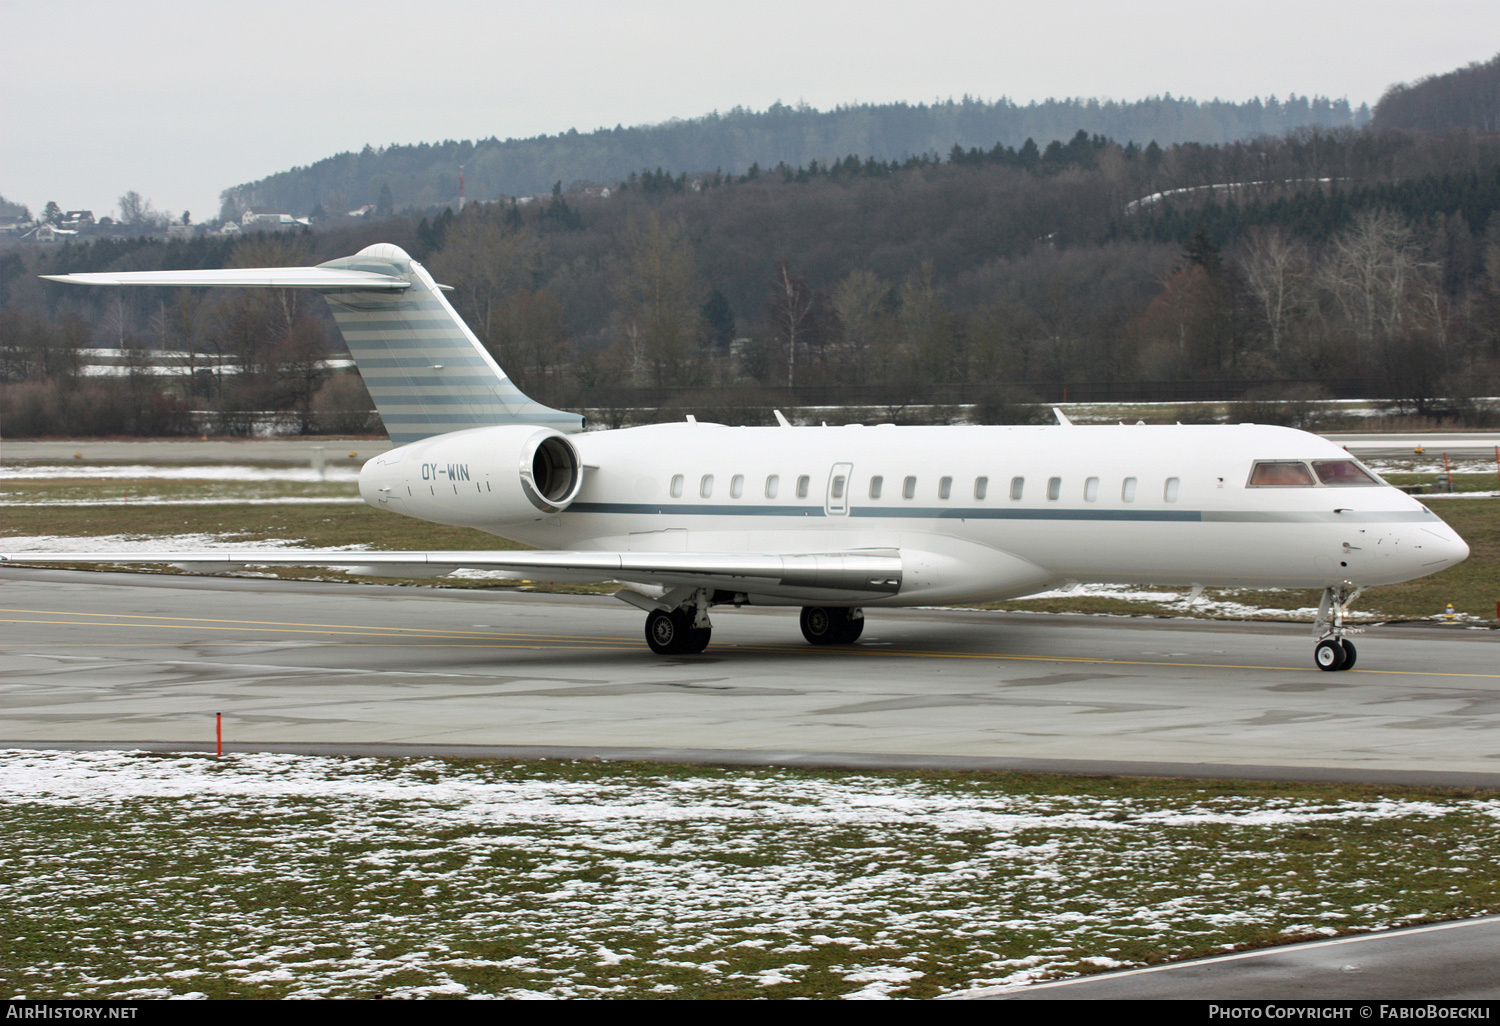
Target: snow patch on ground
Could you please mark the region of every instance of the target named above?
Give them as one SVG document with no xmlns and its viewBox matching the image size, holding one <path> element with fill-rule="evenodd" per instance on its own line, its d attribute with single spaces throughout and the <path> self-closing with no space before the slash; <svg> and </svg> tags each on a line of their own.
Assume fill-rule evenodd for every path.
<svg viewBox="0 0 1500 1026">
<path fill-rule="evenodd" d="M 1005 986 L 1134 963 L 1120 945 L 1228 944 L 1238 926 L 1302 935 L 1388 927 L 1426 914 L 1388 906 L 1377 884 L 1330 868 L 1309 874 L 1287 831 L 1403 820 L 1420 833 L 1431 820 L 1465 816 L 1442 855 L 1395 841 L 1362 854 L 1371 877 L 1400 857 L 1429 874 L 1456 860 L 1480 871 L 1493 861 L 1500 800 L 1320 800 L 1203 791 L 1175 798 L 1011 792 L 982 781 L 720 770 L 684 775 L 502 764 L 258 754 L 223 757 L 0 750 L 0 884 L 18 943 L 46 933 L 46 965 L 13 965 L 15 990 L 39 997 L 194 998 L 232 983 L 244 992 L 303 997 L 630 997 L 813 985 L 824 996 L 895 998 L 938 973 L 959 986 Z M 1214 865 L 1214 873 L 1164 872 L 1181 865 Z"/>
<path fill-rule="evenodd" d="M 11 480 L 94 479 L 180 480 L 226 482 L 293 482 L 297 483 L 354 482 L 358 480 L 360 470 L 345 466 L 329 466 L 320 471 L 311 467 L 283 466 L 264 467 L 228 464 L 186 465 L 129 465 L 123 464 L 77 465 L 62 464 L 54 465 L 13 464 L 0 467 L 0 483 Z"/>
</svg>

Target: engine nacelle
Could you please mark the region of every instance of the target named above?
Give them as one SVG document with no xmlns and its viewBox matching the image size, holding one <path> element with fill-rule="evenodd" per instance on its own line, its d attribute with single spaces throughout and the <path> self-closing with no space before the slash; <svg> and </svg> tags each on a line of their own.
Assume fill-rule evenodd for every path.
<svg viewBox="0 0 1500 1026">
<path fill-rule="evenodd" d="M 360 495 L 371 506 L 438 523 L 487 529 L 504 524 L 539 520 L 563 511 L 575 498 L 582 484 L 582 466 L 576 450 L 566 436 L 552 429 L 530 425 L 511 425 L 469 429 L 430 437 L 397 448 L 369 460 L 360 472 Z"/>
</svg>

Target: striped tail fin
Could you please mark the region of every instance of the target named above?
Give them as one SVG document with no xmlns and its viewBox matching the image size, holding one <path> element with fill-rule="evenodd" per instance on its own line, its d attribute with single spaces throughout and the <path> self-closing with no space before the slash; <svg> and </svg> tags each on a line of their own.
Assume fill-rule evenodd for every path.
<svg viewBox="0 0 1500 1026">
<path fill-rule="evenodd" d="M 380 244 L 314 267 L 77 274 L 45 277 L 64 282 L 118 285 L 280 287 L 307 288 L 323 293 L 391 438 L 398 445 L 461 429 L 508 424 L 534 424 L 572 433 L 583 429 L 583 416 L 547 407 L 522 394 L 455 311 L 425 268 L 396 245 Z"/>
</svg>

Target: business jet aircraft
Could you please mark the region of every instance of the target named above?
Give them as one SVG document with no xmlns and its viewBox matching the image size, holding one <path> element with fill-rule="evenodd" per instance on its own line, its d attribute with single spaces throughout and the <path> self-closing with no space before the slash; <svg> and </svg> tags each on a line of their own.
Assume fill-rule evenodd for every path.
<svg viewBox="0 0 1500 1026">
<path fill-rule="evenodd" d="M 1466 559 L 1469 547 L 1438 517 L 1328 441 L 1301 431 L 1265 426 L 1073 426 L 1059 413 L 1057 426 L 803 427 L 733 428 L 696 421 L 585 433 L 581 416 L 544 407 L 519 391 L 451 307 L 429 273 L 396 245 L 377 245 L 315 267 L 61 275 L 51 280 L 89 284 L 306 288 L 324 294 L 396 448 L 364 464 L 360 492 L 371 506 L 424 520 L 473 528 L 535 546 L 538 551 L 270 552 L 53 553 L 46 561 L 225 567 L 248 564 L 347 565 L 366 575 L 436 575 L 476 567 L 551 582 L 619 582 L 617 597 L 646 611 L 646 640 L 656 654 L 698 654 L 708 645 L 714 605 L 800 605 L 802 633 L 813 644 L 849 644 L 861 636 L 865 608 L 981 602 L 1032 594 L 1069 581 L 1322 589 L 1314 663 L 1324 670 L 1348 669 L 1357 658 L 1344 615 L 1363 588 L 1425 576 Z"/>
</svg>

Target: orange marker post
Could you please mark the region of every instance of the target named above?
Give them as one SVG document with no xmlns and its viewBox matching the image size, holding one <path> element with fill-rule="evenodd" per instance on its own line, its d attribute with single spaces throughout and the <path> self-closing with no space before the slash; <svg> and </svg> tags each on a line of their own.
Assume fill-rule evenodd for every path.
<svg viewBox="0 0 1500 1026">
<path fill-rule="evenodd" d="M 222 757 L 222 713 L 216 713 L 216 758 Z"/>
</svg>

